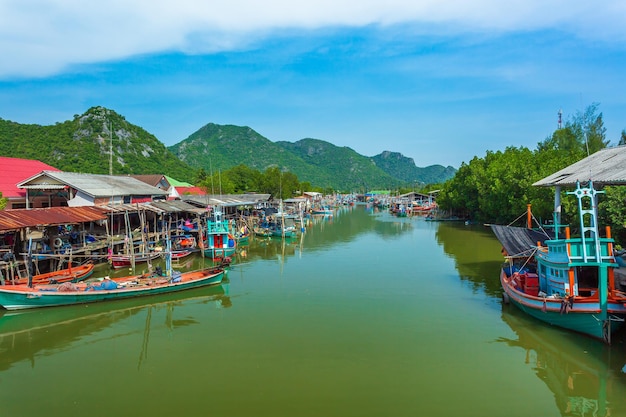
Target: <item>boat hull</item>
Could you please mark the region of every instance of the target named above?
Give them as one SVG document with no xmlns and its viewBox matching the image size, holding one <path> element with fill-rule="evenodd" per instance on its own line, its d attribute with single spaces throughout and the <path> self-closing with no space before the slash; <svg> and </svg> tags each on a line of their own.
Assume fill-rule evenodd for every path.
<svg viewBox="0 0 626 417">
<path fill-rule="evenodd" d="M 49 283 L 53 281 L 59 283 L 71 281 L 77 281 L 87 279 L 93 272 L 95 265 L 92 263 L 85 264 L 74 267 L 58 271 L 35 275 L 32 278 L 32 284 L 42 284 Z M 8 283 L 8 285 L 14 284 L 23 285 L 28 283 L 28 278 L 19 278 L 21 279 L 14 280 Z"/>
<path fill-rule="evenodd" d="M 601 312 L 601 306 L 597 300 L 577 300 L 571 306 L 562 299 L 546 298 L 527 294 L 515 288 L 506 272 L 502 269 L 500 278 L 506 300 L 527 314 L 546 323 L 593 337 L 602 340 L 610 340 L 609 335 L 622 327 L 626 313 L 623 303 L 615 302 L 608 302 L 608 311 L 609 319 L 606 324 L 599 319 Z"/>
<path fill-rule="evenodd" d="M 204 250 L 204 252 L 205 256 L 210 257 L 213 259 L 222 259 L 234 255 L 236 251 L 236 247 L 229 247 L 227 248 L 208 248 Z"/>
<path fill-rule="evenodd" d="M 29 287 L 25 285 L 5 286 L 0 288 L 0 305 L 8 310 L 20 310 L 47 307 L 83 304 L 123 299 L 143 297 L 160 294 L 177 292 L 200 287 L 221 284 L 225 271 L 221 268 L 215 268 L 181 273 L 172 280 L 165 277 L 152 276 L 148 277 L 140 276 L 117 278 L 109 280 L 116 284 L 118 288 L 110 289 L 100 289 L 96 286 L 85 283 L 76 284 L 69 290 L 63 287 L 64 284 L 53 286 L 45 285 Z"/>
<path fill-rule="evenodd" d="M 111 264 L 114 269 L 128 268 L 132 266 L 132 261 L 130 255 L 115 255 L 110 257 Z M 157 258 L 161 256 L 161 252 L 155 252 L 153 253 L 137 255 L 134 260 L 135 264 L 144 263 Z"/>
</svg>

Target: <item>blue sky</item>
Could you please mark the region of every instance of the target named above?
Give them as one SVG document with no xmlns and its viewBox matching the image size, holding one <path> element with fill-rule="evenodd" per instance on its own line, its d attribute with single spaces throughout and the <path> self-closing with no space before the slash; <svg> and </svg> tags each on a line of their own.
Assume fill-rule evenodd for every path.
<svg viewBox="0 0 626 417">
<path fill-rule="evenodd" d="M 111 0 L 99 3 L 81 0 L 0 0 L 0 118 L 13 121 L 46 125 L 67 120 L 93 106 L 104 105 L 153 134 L 167 146 L 178 143 L 209 122 L 249 126 L 272 141 L 318 138 L 372 157 L 388 149 L 414 159 L 418 167 L 438 164 L 459 167 L 461 163 L 513 145 L 533 148 L 556 129 L 559 108 L 565 121 L 591 104 L 598 102 L 611 144 L 616 144 L 626 124 L 626 4 L 621 0 L 610 0 L 599 3 L 553 0 L 502 1 L 498 0 L 403 0 L 373 1 L 318 0 L 314 2 L 230 0 L 227 5 L 205 0 Z"/>
</svg>

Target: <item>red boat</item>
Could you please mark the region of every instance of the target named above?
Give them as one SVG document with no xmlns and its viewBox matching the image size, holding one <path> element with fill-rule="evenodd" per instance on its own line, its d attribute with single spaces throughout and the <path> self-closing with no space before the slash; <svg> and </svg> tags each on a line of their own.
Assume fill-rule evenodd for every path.
<svg viewBox="0 0 626 417">
<path fill-rule="evenodd" d="M 45 284 L 53 282 L 62 283 L 60 282 L 75 281 L 79 281 L 88 278 L 93 272 L 94 264 L 90 262 L 77 266 L 72 266 L 66 269 L 59 270 L 41 274 L 33 275 L 32 280 L 32 284 Z M 9 285 L 14 284 L 28 284 L 28 278 L 20 278 L 8 282 Z"/>
<path fill-rule="evenodd" d="M 110 255 L 110 262 L 114 269 L 118 269 L 132 266 L 132 255 Z M 153 252 L 141 253 L 134 255 L 134 260 L 135 264 L 141 263 L 145 263 L 151 260 L 153 260 L 161 256 L 161 252 L 157 252 Z"/>
</svg>

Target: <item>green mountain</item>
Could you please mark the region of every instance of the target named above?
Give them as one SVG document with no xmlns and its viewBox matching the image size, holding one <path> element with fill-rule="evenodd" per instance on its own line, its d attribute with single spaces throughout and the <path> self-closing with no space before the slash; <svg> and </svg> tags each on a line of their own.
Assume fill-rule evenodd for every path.
<svg viewBox="0 0 626 417">
<path fill-rule="evenodd" d="M 131 124 L 122 116 L 111 110 L 101 107 L 92 107 L 82 115 L 75 115 L 73 120 L 49 126 L 30 124 L 22 124 L 0 119 L 0 155 L 21 158 L 38 160 L 65 171 L 98 174 L 108 174 L 111 165 L 114 174 L 158 174 L 163 173 L 183 181 L 193 181 L 193 170 L 175 157 L 157 138 L 140 127 Z M 111 148 L 113 155 L 111 159 Z"/>
<path fill-rule="evenodd" d="M 300 181 L 319 186 L 343 190 L 361 189 L 398 186 L 403 183 L 375 166 L 370 158 L 361 155 L 349 148 L 341 148 L 321 140 L 311 139 L 303 139 L 297 142 L 273 142 L 248 127 L 242 127 L 230 125 L 220 125 L 209 123 L 181 142 L 168 148 L 180 159 L 195 168 L 202 168 L 209 172 L 228 169 L 240 164 L 262 171 L 273 166 L 294 173 Z"/>
<path fill-rule="evenodd" d="M 230 125 L 220 125 L 209 123 L 198 130 L 182 141 L 167 148 L 183 162 L 197 169 L 201 168 L 208 172 L 215 172 L 219 170 L 225 170 L 241 164 L 260 171 L 272 166 L 276 166 L 284 170 L 289 170 L 295 173 L 310 173 L 312 168 L 299 158 L 248 127 L 242 127 Z"/>
<path fill-rule="evenodd" d="M 209 173 L 227 169 L 242 164 L 262 172 L 272 166 L 294 173 L 300 181 L 321 187 L 329 187 L 344 191 L 394 187 L 408 184 L 441 182 L 454 175 L 454 168 L 435 165 L 424 168 L 417 168 L 412 160 L 397 153 L 385 152 L 374 157 L 364 156 L 347 147 L 338 147 L 326 141 L 308 138 L 293 142 L 273 142 L 247 127 L 209 123 L 177 144 L 167 147 L 154 136 L 140 127 L 127 122 L 123 116 L 103 107 L 94 107 L 68 121 L 48 126 L 18 123 L 0 119 L 0 155 L 39 160 L 65 171 L 101 174 L 107 174 L 111 163 L 113 174 L 164 174 L 182 181 L 193 182 L 200 168 Z"/>
<path fill-rule="evenodd" d="M 410 183 L 430 184 L 439 183 L 451 178 L 455 175 L 456 169 L 450 166 L 446 167 L 439 165 L 433 165 L 422 168 L 417 167 L 413 159 L 406 157 L 401 154 L 396 152 L 385 151 L 371 158 L 377 166 L 390 175 L 401 180 L 405 183 L 412 184 Z"/>
<path fill-rule="evenodd" d="M 366 190 L 374 188 L 389 188 L 401 185 L 403 182 L 377 167 L 372 159 L 359 154 L 348 147 L 339 147 L 322 140 L 307 138 L 294 143 L 282 141 L 276 143 L 300 158 L 308 164 L 315 167 L 316 176 L 308 178 L 302 175 L 302 179 L 313 184 L 319 184 L 322 180 L 336 189 L 345 190 L 359 189 Z M 300 179 L 300 174 L 294 171 Z"/>
</svg>

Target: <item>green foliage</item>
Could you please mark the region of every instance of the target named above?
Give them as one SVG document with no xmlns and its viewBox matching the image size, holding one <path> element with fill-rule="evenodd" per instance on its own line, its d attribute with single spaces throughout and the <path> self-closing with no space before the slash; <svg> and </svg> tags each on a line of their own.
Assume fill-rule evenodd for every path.
<svg viewBox="0 0 626 417">
<path fill-rule="evenodd" d="M 471 217 L 485 222 L 507 223 L 513 221 L 525 212 L 527 204 L 531 204 L 534 216 L 543 219 L 552 219 L 553 204 L 554 198 L 552 189 L 531 186 L 537 181 L 587 156 L 587 150 L 594 152 L 607 146 L 608 142 L 605 138 L 605 130 L 601 114 L 597 115 L 597 105 L 593 104 L 583 113 L 579 113 L 563 127 L 538 144 L 537 149 L 533 151 L 523 147 L 518 148 L 510 147 L 503 152 L 487 152 L 484 158 L 475 157 L 467 164 L 462 164 L 455 176 L 444 184 L 436 200 L 442 209 Z M 577 211 L 572 199 L 562 198 L 562 222 L 569 222 Z"/>
<path fill-rule="evenodd" d="M 248 127 L 242 127 L 209 123 L 181 142 L 168 148 L 182 160 L 194 167 L 210 171 L 218 169 L 227 170 L 239 165 L 244 165 L 252 169 L 262 172 L 271 167 L 276 167 L 293 173 L 304 182 L 333 190 L 351 191 L 358 189 L 365 191 L 369 188 L 392 188 L 408 181 L 395 175 L 403 170 L 388 164 L 383 168 L 378 167 L 373 158 L 365 157 L 346 147 L 338 147 L 322 140 L 312 139 L 303 139 L 294 143 L 288 142 L 272 142 Z M 428 181 L 432 178 L 444 180 L 450 177 L 454 169 L 437 166 L 425 168 L 421 172 L 409 158 L 402 157 L 411 163 L 404 161 L 403 168 L 409 169 L 413 164 L 410 183 Z"/>
<path fill-rule="evenodd" d="M 38 160 L 65 171 L 99 174 L 108 174 L 111 166 L 114 174 L 164 174 L 182 181 L 193 182 L 191 168 L 180 161 L 155 137 L 141 128 L 127 122 L 124 117 L 103 107 L 92 107 L 82 115 L 76 115 L 73 120 L 48 126 L 21 124 L 0 119 L 0 155 Z M 112 148 L 114 158 L 110 157 Z"/>
<path fill-rule="evenodd" d="M 390 175 L 402 181 L 408 185 L 416 184 L 421 186 L 447 180 L 453 177 L 457 170 L 450 166 L 446 167 L 439 165 L 433 165 L 423 168 L 417 167 L 413 159 L 406 157 L 399 153 L 395 152 L 384 151 L 384 152 L 371 158 L 377 166 Z"/>
<path fill-rule="evenodd" d="M 8 203 L 8 199 L 4 198 L 3 197 L 1 191 L 0 193 L 0 210 L 4 210 Z"/>
<path fill-rule="evenodd" d="M 222 181 L 223 190 L 231 188 L 237 192 L 258 189 L 259 178 L 244 178 L 252 172 L 260 173 L 271 167 L 278 167 L 283 172 L 291 172 L 304 181 L 309 190 L 313 185 L 327 190 L 360 191 L 375 188 L 395 188 L 405 183 L 409 184 L 440 181 L 448 179 L 453 168 L 438 166 L 417 169 L 411 159 L 398 154 L 393 154 L 399 162 L 395 163 L 392 159 L 379 167 L 376 162 L 385 158 L 363 156 L 346 147 L 337 147 L 327 142 L 313 139 L 304 139 L 295 143 L 285 142 L 271 142 L 250 128 L 228 125 L 224 126 L 209 123 L 178 144 L 167 148 L 155 137 L 141 128 L 127 122 L 124 117 L 103 107 L 92 107 L 82 115 L 74 115 L 72 120 L 49 126 L 25 125 L 0 119 L 0 155 L 39 160 L 65 171 L 105 174 L 112 168 L 113 174 L 164 174 L 181 181 L 207 185 L 211 176 L 215 187 L 215 173 L 239 166 L 249 167 L 250 171 L 232 172 L 233 177 Z"/>
<path fill-rule="evenodd" d="M 598 205 L 599 216 L 602 224 L 611 224 L 614 238 L 623 244 L 626 242 L 626 187 L 620 186 L 610 186 L 605 188 L 605 194 L 604 196 Z"/>
</svg>

